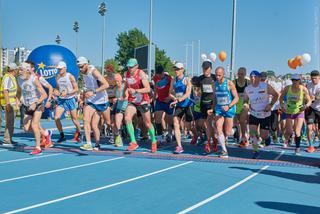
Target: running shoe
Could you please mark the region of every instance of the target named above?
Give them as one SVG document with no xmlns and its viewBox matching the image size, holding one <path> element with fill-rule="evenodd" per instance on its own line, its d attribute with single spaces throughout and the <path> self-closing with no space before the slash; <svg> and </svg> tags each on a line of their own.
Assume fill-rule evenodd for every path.
<svg viewBox="0 0 320 214">
<path fill-rule="evenodd" d="M 45 147 L 46 143 L 46 137 L 43 135 L 41 135 L 41 141 L 40 145 L 41 147 Z"/>
<path fill-rule="evenodd" d="M 306 152 L 311 153 L 315 152 L 316 151 L 314 147 L 315 146 L 309 146 L 306 150 Z"/>
<path fill-rule="evenodd" d="M 174 154 L 180 154 L 184 152 L 183 147 L 181 147 L 177 146 L 174 152 Z"/>
<path fill-rule="evenodd" d="M 211 145 L 209 140 L 205 145 L 204 148 L 205 153 L 209 154 L 210 152 L 211 154 Z"/>
<path fill-rule="evenodd" d="M 271 137 L 270 136 L 264 141 L 265 145 L 265 146 L 269 146 L 271 143 Z"/>
<path fill-rule="evenodd" d="M 52 142 L 46 142 L 43 148 L 50 148 L 54 146 Z"/>
<path fill-rule="evenodd" d="M 297 156 L 301 156 L 300 149 L 301 148 L 296 148 L 295 151 L 295 155 Z"/>
<path fill-rule="evenodd" d="M 151 148 L 151 153 L 156 153 L 157 151 L 157 142 L 153 142 L 155 143 L 152 143 Z"/>
<path fill-rule="evenodd" d="M 239 145 L 240 148 L 247 148 L 249 146 L 249 142 L 246 140 L 242 140 L 240 144 Z"/>
<path fill-rule="evenodd" d="M 93 150 L 92 146 L 88 144 L 85 144 L 81 146 L 80 149 L 83 150 L 88 151 L 92 151 Z"/>
<path fill-rule="evenodd" d="M 190 140 L 190 145 L 195 145 L 197 142 L 198 138 L 199 137 L 194 135 L 191 141 Z"/>
<path fill-rule="evenodd" d="M 38 148 L 35 148 L 35 150 L 34 148 L 30 154 L 31 155 L 41 155 L 42 154 L 42 150 Z"/>
<path fill-rule="evenodd" d="M 228 153 L 226 151 L 222 151 L 219 156 L 219 158 L 228 158 Z"/>
<path fill-rule="evenodd" d="M 127 149 L 128 151 L 132 151 L 136 150 L 139 146 L 137 143 L 133 142 L 131 142 L 128 147 Z"/>
<path fill-rule="evenodd" d="M 58 140 L 57 139 L 57 143 L 61 143 L 65 141 L 66 141 L 66 139 L 64 135 L 60 134 L 60 136 Z"/>
<path fill-rule="evenodd" d="M 252 158 L 253 159 L 259 159 L 257 158 L 261 155 L 260 154 L 258 151 L 254 151 Z"/>
<path fill-rule="evenodd" d="M 94 148 L 92 149 L 95 151 L 100 151 L 101 149 L 100 144 L 95 144 Z"/>
<path fill-rule="evenodd" d="M 74 135 L 74 138 L 70 141 L 75 142 L 79 142 L 77 143 L 81 142 L 81 136 L 80 132 L 76 131 Z"/>
<path fill-rule="evenodd" d="M 122 139 L 120 135 L 119 135 L 115 137 L 115 142 L 114 146 L 117 147 L 122 147 L 123 145 Z"/>
</svg>

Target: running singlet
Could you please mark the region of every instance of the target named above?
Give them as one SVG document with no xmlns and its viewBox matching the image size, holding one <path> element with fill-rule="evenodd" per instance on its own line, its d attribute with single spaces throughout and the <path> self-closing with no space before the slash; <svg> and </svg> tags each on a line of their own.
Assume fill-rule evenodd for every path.
<svg viewBox="0 0 320 214">
<path fill-rule="evenodd" d="M 199 82 L 201 87 L 201 102 L 206 103 L 210 103 L 212 102 L 214 98 L 213 89 L 214 82 L 216 79 L 214 74 L 212 74 L 208 77 L 207 77 L 203 75 L 202 74 L 199 78 Z"/>
<path fill-rule="evenodd" d="M 316 99 L 312 102 L 311 107 L 315 110 L 320 111 L 320 81 L 319 83 L 315 85 L 311 82 L 307 84 L 307 88 L 311 96 L 312 96 Z"/>
<path fill-rule="evenodd" d="M 58 80 L 57 80 L 59 88 L 59 92 L 62 93 L 64 91 L 68 92 L 66 96 L 60 96 L 59 99 L 69 99 L 75 97 L 75 94 L 67 95 L 73 91 L 73 87 L 71 82 L 70 79 L 70 73 L 66 73 L 65 76 L 61 77 L 61 75 Z"/>
<path fill-rule="evenodd" d="M 228 106 L 232 101 L 232 95 L 229 89 L 228 88 L 228 79 L 226 79 L 222 82 L 221 86 L 218 82 L 219 81 L 215 81 L 215 85 L 216 101 L 215 112 L 220 111 L 223 109 L 220 107 L 224 106 Z M 231 109 L 235 108 L 235 106 L 234 105 Z"/>
<path fill-rule="evenodd" d="M 287 96 L 286 113 L 289 114 L 297 114 L 301 112 L 300 109 L 303 105 L 304 99 L 303 94 L 303 90 L 302 86 L 299 86 L 299 90 L 298 93 L 293 93 L 292 90 L 292 85 L 290 85 L 288 89 Z"/>
<path fill-rule="evenodd" d="M 161 79 L 155 75 L 153 78 L 155 86 L 155 92 L 156 90 L 158 97 L 157 95 L 157 100 L 163 102 L 165 102 L 165 100 L 169 95 L 170 86 L 172 79 L 172 77 L 166 74 L 165 75 L 162 79 Z"/>
<path fill-rule="evenodd" d="M 235 83 L 236 88 L 239 98 L 239 100 L 237 104 L 236 105 L 236 113 L 239 114 L 242 112 L 244 103 L 244 96 L 245 92 L 244 94 L 245 89 L 248 85 L 248 81 L 249 80 L 245 79 L 245 83 L 244 86 L 239 86 L 237 79 L 236 78 Z"/>
<path fill-rule="evenodd" d="M 22 100 L 24 105 L 29 107 L 30 106 L 34 103 L 38 101 L 41 95 L 40 94 L 38 91 L 34 82 L 36 80 L 36 76 L 32 75 L 31 74 L 30 79 L 26 80 L 22 80 L 21 78 L 18 78 L 18 83 L 21 89 L 23 98 Z"/>
<path fill-rule="evenodd" d="M 258 118 L 263 119 L 268 117 L 271 115 L 271 111 L 266 112 L 265 109 L 266 107 L 269 103 L 269 95 L 267 92 L 267 84 L 261 81 L 257 87 L 252 87 L 254 86 L 250 85 L 245 88 L 245 92 L 248 97 L 249 97 L 250 105 L 250 114 L 255 117 Z"/>
<path fill-rule="evenodd" d="M 92 65 L 88 70 L 87 74 L 85 75 L 83 75 L 84 81 L 84 87 L 88 89 L 89 90 L 93 91 L 99 88 L 98 81 L 92 74 L 95 68 Z M 108 102 L 108 95 L 105 89 L 104 91 L 96 92 L 96 94 L 88 98 L 87 97 L 87 101 L 93 104 L 104 104 Z"/>
<path fill-rule="evenodd" d="M 140 76 L 140 72 L 144 72 L 143 71 L 139 69 L 135 72 L 134 76 L 131 76 L 129 71 L 127 71 L 125 77 L 126 77 L 126 81 L 128 88 L 136 89 L 140 89 L 144 87 L 142 83 L 142 80 Z M 128 102 L 133 103 L 136 105 L 149 104 L 150 102 L 150 101 L 148 93 L 140 93 L 136 92 L 135 94 L 130 94 L 129 92 Z"/>
<path fill-rule="evenodd" d="M 187 89 L 187 85 L 184 83 L 186 79 L 186 76 L 183 76 L 183 78 L 179 80 L 176 76 L 175 81 L 173 85 L 176 96 L 176 98 L 181 98 L 185 94 Z M 192 103 L 190 97 L 180 102 L 179 103 L 178 101 L 177 106 L 182 107 L 189 107 Z"/>
</svg>

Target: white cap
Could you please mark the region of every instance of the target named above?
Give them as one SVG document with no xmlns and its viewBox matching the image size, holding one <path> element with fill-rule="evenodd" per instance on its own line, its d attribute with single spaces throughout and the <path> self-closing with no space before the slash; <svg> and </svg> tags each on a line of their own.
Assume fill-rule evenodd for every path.
<svg viewBox="0 0 320 214">
<path fill-rule="evenodd" d="M 183 63 L 181 63 L 177 62 L 174 66 L 176 68 L 180 69 L 184 68 Z"/>
<path fill-rule="evenodd" d="M 28 63 L 24 62 L 20 64 L 20 68 L 24 70 L 31 70 L 31 65 Z"/>
<path fill-rule="evenodd" d="M 88 60 L 84 57 L 82 57 L 82 56 L 78 58 L 77 61 L 77 65 L 81 65 L 88 64 Z"/>
<path fill-rule="evenodd" d="M 67 68 L 67 66 L 65 62 L 64 61 L 60 61 L 57 66 L 56 68 L 58 69 Z"/>
<path fill-rule="evenodd" d="M 301 80 L 301 76 L 298 74 L 294 74 L 291 76 L 291 80 Z"/>
<path fill-rule="evenodd" d="M 14 63 L 10 63 L 9 66 L 8 64 L 9 70 L 15 70 L 19 67 Z"/>
</svg>

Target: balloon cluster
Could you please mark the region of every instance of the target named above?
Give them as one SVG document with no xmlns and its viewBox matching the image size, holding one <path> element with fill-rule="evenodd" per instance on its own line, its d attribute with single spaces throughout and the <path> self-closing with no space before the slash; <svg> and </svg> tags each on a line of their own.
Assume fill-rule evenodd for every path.
<svg viewBox="0 0 320 214">
<path fill-rule="evenodd" d="M 211 60 L 213 62 L 215 62 L 217 58 L 217 57 L 216 53 L 213 52 L 209 54 L 209 59 L 206 54 L 201 54 L 201 57 L 202 61 Z M 220 61 L 223 62 L 225 61 L 227 57 L 227 53 L 225 51 L 221 51 L 218 56 Z"/>
<path fill-rule="evenodd" d="M 297 56 L 294 58 L 292 58 L 288 60 L 288 65 L 291 69 L 295 69 L 299 66 L 300 67 L 305 65 L 309 63 L 310 63 L 311 59 L 311 55 L 309 53 L 305 53 L 302 55 Z"/>
</svg>

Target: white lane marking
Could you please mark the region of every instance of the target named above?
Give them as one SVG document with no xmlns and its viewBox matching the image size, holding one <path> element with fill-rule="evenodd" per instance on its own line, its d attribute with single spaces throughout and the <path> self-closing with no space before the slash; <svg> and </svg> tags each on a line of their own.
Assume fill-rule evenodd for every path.
<svg viewBox="0 0 320 214">
<path fill-rule="evenodd" d="M 56 153 L 58 154 L 54 154 L 42 155 L 28 158 L 16 159 L 13 160 L 1 161 L 0 164 L 2 164 L 16 162 L 28 160 L 37 159 L 44 158 L 48 157 L 61 155 L 63 153 Z"/>
<path fill-rule="evenodd" d="M 51 204 L 66 200 L 84 195 L 92 193 L 106 189 L 137 180 L 147 177 L 157 174 L 173 169 L 192 163 L 194 161 L 189 161 L 174 166 L 163 169 L 149 173 L 139 176 L 129 179 L 125 180 L 115 183 L 104 186 L 86 191 L 71 195 L 52 200 L 45 202 L 26 207 L 19 209 L 14 210 L 6 212 L 5 214 L 11 214 L 25 211 L 33 209 Z"/>
<path fill-rule="evenodd" d="M 0 150 L 0 152 L 6 152 L 10 150 L 8 150 Z"/>
<path fill-rule="evenodd" d="M 115 158 L 99 161 L 94 162 L 80 165 L 70 167 L 62 168 L 54 170 L 47 171 L 39 173 L 22 176 L 18 177 L 1 180 L 0 179 L 0 183 L 3 183 L 11 181 L 18 180 L 26 178 L 34 177 L 43 175 L 50 174 L 58 172 L 65 171 L 73 169 L 85 167 L 99 164 L 116 160 L 125 158 L 123 157 L 118 157 L 116 158 Z"/>
<path fill-rule="evenodd" d="M 224 190 L 202 201 L 190 207 L 179 212 L 177 213 L 180 214 L 184 214 L 189 212 L 214 200 L 218 198 L 228 192 L 236 188 L 246 182 L 253 178 L 263 171 L 270 167 L 271 166 L 267 165 L 263 167 L 259 170 L 260 171 L 254 173 L 247 177 Z M 282 152 L 273 160 L 278 160 L 284 153 L 284 151 L 280 151 Z"/>
</svg>

